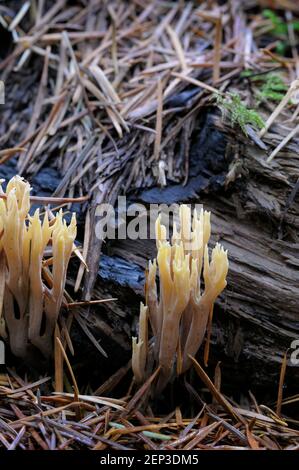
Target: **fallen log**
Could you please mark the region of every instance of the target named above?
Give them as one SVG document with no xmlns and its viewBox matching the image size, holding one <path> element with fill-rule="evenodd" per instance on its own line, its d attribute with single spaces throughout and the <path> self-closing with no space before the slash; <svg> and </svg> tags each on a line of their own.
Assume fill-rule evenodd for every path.
<svg viewBox="0 0 299 470">
<path fill-rule="evenodd" d="M 213 241 L 220 241 L 229 252 L 230 265 L 227 288 L 218 302 L 215 310 L 210 357 L 211 365 L 221 359 L 224 377 L 231 385 L 237 383 L 240 387 L 266 390 L 278 382 L 281 363 L 284 354 L 291 346 L 292 341 L 299 338 L 299 319 L 298 315 L 299 295 L 299 258 L 297 233 L 299 224 L 299 211 L 298 196 L 287 202 L 299 172 L 298 159 L 293 149 L 296 142 L 288 149 L 288 153 L 270 165 L 265 163 L 265 152 L 241 139 L 234 141 L 234 136 L 223 127 L 218 118 L 212 117 L 208 114 L 205 123 L 194 129 L 191 151 L 191 175 L 185 188 L 185 199 L 180 185 L 171 185 L 164 189 L 155 187 L 131 195 L 129 200 L 146 203 L 199 202 L 212 212 Z M 144 271 L 148 260 L 154 258 L 156 253 L 155 242 L 146 240 L 118 240 L 108 243 L 100 262 L 99 276 L 95 293 L 115 296 L 116 289 L 120 300 L 102 306 L 90 312 L 87 321 L 94 335 L 102 338 L 103 344 L 110 344 L 112 339 L 120 347 L 125 361 L 129 358 L 131 335 L 135 334 L 139 302 L 143 295 Z M 289 360 L 286 379 L 291 389 L 299 377 L 299 368 Z M 106 321 L 113 326 L 105 332 Z"/>
</svg>

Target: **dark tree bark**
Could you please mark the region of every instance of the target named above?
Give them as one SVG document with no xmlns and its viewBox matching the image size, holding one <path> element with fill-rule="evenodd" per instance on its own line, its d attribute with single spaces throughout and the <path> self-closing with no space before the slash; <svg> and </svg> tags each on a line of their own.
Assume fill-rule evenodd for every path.
<svg viewBox="0 0 299 470">
<path fill-rule="evenodd" d="M 243 136 L 224 129 L 219 119 L 207 114 L 206 120 L 198 122 L 193 133 L 190 154 L 190 176 L 186 186 L 170 185 L 166 189 L 153 188 L 131 195 L 131 199 L 147 203 L 154 202 L 202 202 L 212 213 L 212 245 L 218 240 L 228 249 L 230 265 L 227 288 L 217 303 L 214 318 L 210 362 L 222 361 L 223 374 L 227 383 L 237 384 L 246 388 L 273 387 L 273 382 L 278 380 L 282 358 L 294 339 L 299 339 L 299 253 L 298 249 L 299 199 L 296 193 L 296 182 L 299 176 L 299 163 L 296 151 L 299 142 L 294 140 L 286 151 L 270 165 L 266 163 L 267 153 Z M 130 337 L 135 330 L 138 313 L 138 304 L 142 296 L 144 279 L 143 272 L 148 260 L 156 256 L 155 242 L 142 240 L 133 241 L 125 240 L 107 244 L 106 253 L 102 258 L 96 294 L 120 295 L 119 300 L 93 311 L 88 320 L 94 334 L 103 338 L 103 344 L 111 344 L 111 338 L 117 344 L 127 361 L 130 354 Z M 289 363 L 286 380 L 292 389 L 299 377 L 299 368 Z M 274 126 L 265 142 L 280 142 L 282 129 Z"/>
</svg>

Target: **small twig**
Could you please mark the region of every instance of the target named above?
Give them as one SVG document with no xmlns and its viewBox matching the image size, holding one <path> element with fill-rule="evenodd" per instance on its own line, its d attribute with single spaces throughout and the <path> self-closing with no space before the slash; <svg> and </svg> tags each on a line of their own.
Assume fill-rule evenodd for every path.
<svg viewBox="0 0 299 470">
<path fill-rule="evenodd" d="M 202 380 L 216 399 L 232 417 L 238 421 L 244 422 L 244 419 L 236 412 L 232 406 L 221 393 L 217 389 L 206 373 L 202 368 L 195 358 L 189 355 L 189 357 L 193 363 L 194 366 L 196 371 Z"/>
<path fill-rule="evenodd" d="M 97 304 L 113 301 L 118 300 L 117 298 L 111 298 L 107 299 L 100 299 L 96 300 L 82 301 L 67 303 L 66 306 L 67 308 L 71 308 L 81 306 L 85 306 Z"/>
<path fill-rule="evenodd" d="M 275 148 L 267 159 L 267 161 L 268 163 L 272 161 L 272 160 L 286 145 L 298 132 L 299 130 L 299 124 L 297 124 L 294 129 L 290 131 L 288 135 L 281 141 L 279 145 Z"/>
<path fill-rule="evenodd" d="M 292 82 L 287 92 L 284 97 L 275 109 L 266 122 L 264 128 L 260 130 L 259 137 L 261 138 L 263 137 L 283 109 L 288 103 L 295 91 L 297 91 L 299 87 L 299 79 L 297 79 Z"/>
<path fill-rule="evenodd" d="M 73 384 L 74 392 L 74 402 L 78 402 L 79 400 L 79 389 L 70 363 L 64 348 L 59 338 L 56 335 L 56 342 L 57 342 L 68 368 Z"/>
<path fill-rule="evenodd" d="M 55 204 L 60 203 L 58 204 L 73 203 L 82 203 L 87 201 L 90 197 L 90 195 L 80 197 L 76 198 L 70 198 L 52 197 L 32 196 L 30 196 L 30 201 L 35 203 L 50 204 Z M 8 197 L 4 194 L 0 194 L 0 198 L 5 199 Z"/>
<path fill-rule="evenodd" d="M 224 96 L 226 95 L 217 89 L 201 81 L 191 77 L 186 76 L 181 73 L 172 72 L 171 75 L 186 81 L 197 86 L 213 93 L 214 93 L 220 94 Z"/>
<path fill-rule="evenodd" d="M 279 381 L 278 394 L 276 410 L 276 414 L 280 417 L 281 415 L 281 411 L 283 395 L 283 389 L 287 365 L 287 358 L 288 350 L 287 350 L 284 355 L 281 366 L 280 377 Z"/>
<path fill-rule="evenodd" d="M 160 150 L 162 134 L 162 121 L 163 99 L 163 89 L 161 80 L 158 80 L 157 91 L 157 100 L 158 102 L 156 120 L 156 134 L 154 148 L 154 158 L 157 162 L 158 161 L 160 154 Z"/>
</svg>

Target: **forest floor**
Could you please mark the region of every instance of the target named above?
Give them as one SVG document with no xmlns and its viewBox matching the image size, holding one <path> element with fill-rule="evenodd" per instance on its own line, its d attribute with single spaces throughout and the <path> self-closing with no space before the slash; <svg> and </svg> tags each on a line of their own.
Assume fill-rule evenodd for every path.
<svg viewBox="0 0 299 470">
<path fill-rule="evenodd" d="M 201 2 L 125 0 L 100 1 L 32 0 L 0 5 L 0 76 L 5 88 L 5 103 L 0 105 L 0 177 L 7 180 L 17 173 L 27 179 L 43 205 L 77 212 L 79 257 L 73 257 L 65 288 L 74 305 L 64 313 L 64 344 L 68 358 L 58 370 L 57 362 L 34 370 L 6 353 L 6 366 L 0 366 L 0 449 L 119 449 L 175 450 L 218 449 L 299 449 L 298 370 L 290 360 L 291 341 L 299 337 L 298 307 L 299 303 L 299 162 L 298 158 L 299 70 L 299 6 L 288 0 L 205 1 Z M 103 243 L 95 237 L 95 211 L 98 203 L 116 204 L 119 195 L 125 195 L 130 203 L 150 204 L 200 202 L 212 211 L 213 241 L 221 240 L 228 250 L 230 265 L 228 286 L 217 303 L 213 328 L 206 341 L 210 344 L 209 368 L 202 367 L 202 350 L 195 367 L 182 379 L 174 381 L 158 401 L 149 394 L 156 371 L 140 389 L 134 384 L 131 368 L 131 337 L 136 334 L 140 301 L 143 297 L 145 267 L 155 253 L 154 241 L 116 241 Z M 55 382 L 60 375 L 65 391 L 58 391 Z"/>
</svg>

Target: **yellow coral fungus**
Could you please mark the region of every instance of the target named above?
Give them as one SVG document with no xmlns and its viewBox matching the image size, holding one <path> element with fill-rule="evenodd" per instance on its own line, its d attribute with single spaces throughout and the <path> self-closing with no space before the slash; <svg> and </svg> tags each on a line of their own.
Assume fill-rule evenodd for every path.
<svg viewBox="0 0 299 470">
<path fill-rule="evenodd" d="M 145 372 L 147 355 L 148 345 L 148 321 L 147 317 L 148 313 L 148 308 L 141 303 L 140 306 L 139 330 L 138 341 L 136 337 L 132 338 L 133 353 L 132 364 L 132 368 L 137 381 L 142 382 L 145 378 Z"/>
<path fill-rule="evenodd" d="M 1 233 L 0 248 L 0 271 L 0 335 L 8 339 L 12 352 L 17 356 L 25 358 L 34 345 L 47 357 L 51 354 L 54 329 L 62 303 L 67 268 L 76 235 L 76 220 L 74 214 L 69 225 L 63 220 L 61 211 L 51 223 L 46 212 L 42 222 L 37 208 L 33 216 L 29 216 L 30 204 L 30 185 L 19 176 L 15 176 L 8 182 L 5 193 L 1 187 L 0 212 L 0 229 Z M 45 282 L 42 275 L 43 267 L 43 258 L 45 250 L 48 245 L 52 245 L 53 254 L 52 265 L 52 271 L 48 273 L 51 280 L 51 285 Z"/>
<path fill-rule="evenodd" d="M 146 286 L 146 303 L 148 310 L 148 316 L 154 337 L 153 353 L 156 364 L 161 367 L 157 389 L 162 390 L 173 374 L 175 362 L 177 360 L 177 372 L 182 373 L 190 367 L 189 355 L 194 356 L 202 343 L 205 333 L 210 312 L 216 299 L 225 287 L 228 268 L 227 252 L 218 244 L 212 250 L 211 261 L 209 261 L 208 244 L 211 232 L 210 219 L 210 213 L 202 210 L 198 213 L 194 210 L 192 219 L 190 207 L 182 205 L 179 212 L 180 229 L 174 224 L 171 243 L 166 240 L 166 229 L 161 223 L 160 217 L 156 220 L 157 259 L 149 263 Z M 135 339 L 133 351 L 133 365 L 138 364 L 138 369 L 133 367 L 133 371 L 137 382 L 143 381 L 146 373 L 145 349 L 142 350 L 142 359 L 138 358 L 141 350 L 137 348 Z M 144 306 L 141 311 L 144 332 L 145 328 Z M 159 277 L 159 296 L 156 282 L 157 270 Z M 202 275 L 204 280 L 204 289 L 200 288 Z"/>
</svg>

